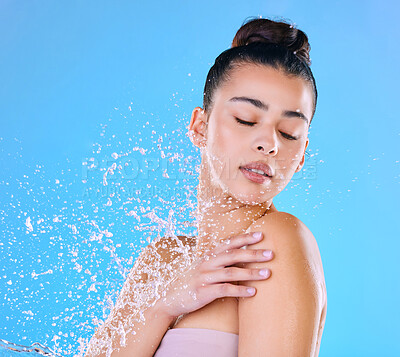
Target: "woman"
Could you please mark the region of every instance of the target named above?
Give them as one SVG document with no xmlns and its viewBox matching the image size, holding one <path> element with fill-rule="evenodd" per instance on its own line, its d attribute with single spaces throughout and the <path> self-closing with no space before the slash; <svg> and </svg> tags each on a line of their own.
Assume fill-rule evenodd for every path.
<svg viewBox="0 0 400 357">
<path fill-rule="evenodd" d="M 303 32 L 286 23 L 262 19 L 254 19 L 244 24 L 237 33 L 230 48 L 218 56 L 206 79 L 203 108 L 195 107 L 189 126 L 189 135 L 194 145 L 200 148 L 202 161 L 199 175 L 197 216 L 198 234 L 197 238 L 181 237 L 166 237 L 146 247 L 136 262 L 107 321 L 99 328 L 89 345 L 87 355 L 138 356 L 318 356 L 325 319 L 327 299 L 323 270 L 318 247 L 312 233 L 299 219 L 288 213 L 278 211 L 272 199 L 286 187 L 295 172 L 300 171 L 305 161 L 305 151 L 309 143 L 308 130 L 316 108 L 317 91 L 310 67 L 308 38 Z M 138 300 L 151 302 L 139 310 Z"/>
</svg>

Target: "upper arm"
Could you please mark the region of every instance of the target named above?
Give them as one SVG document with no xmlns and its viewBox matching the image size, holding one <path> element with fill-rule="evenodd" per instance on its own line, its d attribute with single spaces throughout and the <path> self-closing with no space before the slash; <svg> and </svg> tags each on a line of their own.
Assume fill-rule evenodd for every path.
<svg viewBox="0 0 400 357">
<path fill-rule="evenodd" d="M 172 264 L 173 267 L 177 264 L 179 255 L 179 249 L 175 249 L 179 245 L 169 237 L 165 237 L 154 241 L 143 249 L 138 256 L 125 281 L 116 302 L 106 320 L 96 331 L 89 345 L 88 352 L 97 347 L 94 344 L 100 344 L 106 346 L 112 343 L 114 347 L 119 345 L 119 339 L 115 334 L 126 333 L 120 330 L 120 324 L 129 329 L 135 319 L 141 318 L 140 313 L 153 302 L 156 297 L 156 291 L 158 284 L 151 284 L 156 281 L 163 285 L 162 281 L 167 281 L 169 277 L 168 273 L 168 269 L 165 269 L 165 264 Z M 184 245 L 189 240 L 185 237 L 178 237 Z M 113 338 L 112 330 L 116 331 Z"/>
<path fill-rule="evenodd" d="M 117 300 L 105 322 L 99 327 L 90 342 L 86 354 L 87 356 L 96 355 L 111 348 L 120 348 L 123 341 L 138 321 L 144 321 L 144 312 L 158 296 L 157 292 L 160 286 L 164 286 L 179 262 L 180 252 L 178 248 L 179 244 L 168 236 L 154 241 L 143 249 L 140 253 L 129 273 L 125 281 Z M 182 244 L 187 244 L 188 240 L 186 237 L 178 237 Z M 171 269 L 166 269 L 167 264 L 170 264 Z"/>
<path fill-rule="evenodd" d="M 148 278 L 148 274 L 141 269 L 147 259 L 148 254 L 151 249 L 149 245 L 141 251 L 125 281 L 116 302 L 112 308 L 107 318 L 96 330 L 89 343 L 85 356 L 104 356 L 109 349 L 120 348 L 120 338 L 112 331 L 118 331 L 117 334 L 121 333 L 125 335 L 124 328 L 121 332 L 119 329 L 120 324 L 126 321 L 128 317 L 135 313 L 135 308 L 129 303 L 135 299 L 134 294 L 135 289 L 133 288 L 139 284 L 146 285 Z"/>
<path fill-rule="evenodd" d="M 136 313 L 143 308 L 145 304 L 150 304 L 156 296 L 156 289 L 153 281 L 161 284 L 169 279 L 168 270 L 164 268 L 166 264 L 174 264 L 174 261 L 180 256 L 176 249 L 178 244 L 169 237 L 164 237 L 154 241 L 144 248 L 139 255 L 129 273 L 114 307 L 114 314 L 117 311 L 130 315 Z"/>
<path fill-rule="evenodd" d="M 190 245 L 191 239 L 183 236 L 178 236 L 180 243 L 170 237 L 164 237 L 155 240 L 143 249 L 136 260 L 128 275 L 115 304 L 108 318 L 109 322 L 113 324 L 118 324 L 121 318 L 125 320 L 127 316 L 135 316 L 140 311 L 154 302 L 163 287 L 171 278 L 173 273 L 179 266 L 181 254 L 179 247 L 181 245 L 186 246 Z"/>
<path fill-rule="evenodd" d="M 270 279 L 259 281 L 245 281 L 240 284 L 256 287 L 257 293 L 252 298 L 239 298 L 239 356 L 257 356 L 261 353 L 266 356 L 313 356 L 317 350 L 317 345 L 323 310 L 326 302 L 322 266 L 319 256 L 319 252 L 312 234 L 302 222 L 292 215 L 282 212 L 277 212 L 266 216 L 255 222 L 249 227 L 248 231 L 257 231 L 261 230 L 264 234 L 264 239 L 250 247 L 256 249 L 265 248 L 273 250 L 275 257 L 271 262 L 263 263 L 248 263 L 243 265 L 250 268 L 268 267 L 272 273 Z"/>
</svg>

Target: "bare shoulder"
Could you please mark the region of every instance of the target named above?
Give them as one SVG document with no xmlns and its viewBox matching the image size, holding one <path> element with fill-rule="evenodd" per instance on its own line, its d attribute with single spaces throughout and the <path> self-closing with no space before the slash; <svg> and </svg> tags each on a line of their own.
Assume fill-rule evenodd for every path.
<svg viewBox="0 0 400 357">
<path fill-rule="evenodd" d="M 166 236 L 164 237 L 160 237 L 154 240 L 141 251 L 135 262 L 130 274 L 131 276 L 135 275 L 135 279 L 145 283 L 150 277 L 150 275 L 158 276 L 159 271 L 165 264 L 169 264 L 173 266 L 181 263 L 182 254 L 190 254 L 196 242 L 195 237 L 178 236 L 174 237 Z"/>
<path fill-rule="evenodd" d="M 243 264 L 247 268 L 270 268 L 271 276 L 268 280 L 239 282 L 243 285 L 256 287 L 256 294 L 253 298 L 239 300 L 239 355 L 249 355 L 266 348 L 270 355 L 286 355 L 317 356 L 325 320 L 326 310 L 326 289 L 321 259 L 317 243 L 312 233 L 302 221 L 293 215 L 283 212 L 273 212 L 258 219 L 248 228 L 249 232 L 262 231 L 264 236 L 263 240 L 250 246 L 251 249 L 271 249 L 274 253 L 274 258 L 271 262 L 251 263 Z"/>
<path fill-rule="evenodd" d="M 142 249 L 135 261 L 124 283 L 117 300 L 110 313 L 105 323 L 97 330 L 96 335 L 102 338 L 108 338 L 110 331 L 118 329 L 122 320 L 124 324 L 130 319 L 134 319 L 143 308 L 147 307 L 155 296 L 155 290 L 159 284 L 152 284 L 157 281 L 162 287 L 164 282 L 168 282 L 171 274 L 182 260 L 181 258 L 184 252 L 189 252 L 195 242 L 195 238 L 180 236 L 178 237 L 159 237 Z"/>
<path fill-rule="evenodd" d="M 147 291 L 153 289 L 153 282 L 167 282 L 178 268 L 182 266 L 183 259 L 182 258 L 183 254 L 190 252 L 193 242 L 193 238 L 180 236 L 175 238 L 171 237 L 158 237 L 145 247 L 141 251 L 135 261 L 128 275 L 120 293 L 118 300 L 125 301 L 135 297 L 138 299 L 141 291 Z"/>
<path fill-rule="evenodd" d="M 155 240 L 146 247 L 143 253 L 145 257 L 155 257 L 159 260 L 160 259 L 164 262 L 171 263 L 182 255 L 186 252 L 189 253 L 192 249 L 195 244 L 195 237 L 179 236 L 174 237 L 166 236 Z"/>
<path fill-rule="evenodd" d="M 316 241 L 312 233 L 302 221 L 290 213 L 282 212 L 274 212 L 260 218 L 251 225 L 248 230 L 259 228 L 267 233 L 268 233 L 264 240 L 270 243 L 278 243 L 281 245 L 316 245 Z"/>
<path fill-rule="evenodd" d="M 281 259 L 276 260 L 285 265 L 290 264 L 290 265 L 299 264 L 303 266 L 306 265 L 311 269 L 313 276 L 325 291 L 325 285 L 322 262 L 317 242 L 314 236 L 308 227 L 297 217 L 289 213 L 277 211 L 264 216 L 253 223 L 248 229 L 249 232 L 259 230 L 264 233 L 264 239 L 257 244 L 251 246 L 258 249 L 264 248 L 273 250 L 276 257 Z"/>
</svg>

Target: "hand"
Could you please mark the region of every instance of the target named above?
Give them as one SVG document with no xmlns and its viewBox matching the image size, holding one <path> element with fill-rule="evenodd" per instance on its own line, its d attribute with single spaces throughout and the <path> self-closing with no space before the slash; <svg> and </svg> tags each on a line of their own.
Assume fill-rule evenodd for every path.
<svg viewBox="0 0 400 357">
<path fill-rule="evenodd" d="M 271 250 L 240 249 L 241 247 L 259 242 L 262 238 L 262 233 L 260 232 L 258 237 L 252 233 L 241 234 L 226 240 L 218 246 L 202 257 L 197 259 L 186 271 L 176 278 L 167 286 L 162 298 L 157 303 L 164 313 L 171 317 L 176 317 L 197 310 L 218 298 L 227 297 L 250 297 L 255 295 L 255 289 L 245 286 L 232 284 L 227 282 L 232 282 L 250 280 L 261 280 L 269 278 L 271 274 L 270 269 L 265 269 L 262 275 L 262 269 L 248 269 L 231 266 L 243 262 L 263 262 L 271 260 L 274 256 Z"/>
</svg>

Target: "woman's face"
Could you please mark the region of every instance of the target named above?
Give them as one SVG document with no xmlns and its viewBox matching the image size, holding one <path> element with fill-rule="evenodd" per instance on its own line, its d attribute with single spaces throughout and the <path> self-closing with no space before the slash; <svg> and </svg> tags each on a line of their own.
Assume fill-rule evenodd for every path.
<svg viewBox="0 0 400 357">
<path fill-rule="evenodd" d="M 290 77 L 275 69 L 265 66 L 250 64 L 244 64 L 232 70 L 230 78 L 217 89 L 214 95 L 212 109 L 205 128 L 202 159 L 206 161 L 214 183 L 231 196 L 244 203 L 251 204 L 262 203 L 272 199 L 288 184 L 294 173 L 300 170 L 304 163 L 304 156 L 308 141 L 308 128 L 312 113 L 312 90 L 305 81 L 296 77 Z M 204 112 L 197 112 L 198 119 L 206 121 Z"/>
</svg>

